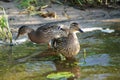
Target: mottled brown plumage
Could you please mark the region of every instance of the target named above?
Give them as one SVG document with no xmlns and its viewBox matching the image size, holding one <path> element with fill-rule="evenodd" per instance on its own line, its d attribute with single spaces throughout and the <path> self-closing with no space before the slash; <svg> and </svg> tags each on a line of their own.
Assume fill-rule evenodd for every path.
<svg viewBox="0 0 120 80">
<path fill-rule="evenodd" d="M 67 36 L 67 33 L 59 28 L 62 27 L 56 24 L 45 24 L 47 25 L 43 25 L 39 27 L 36 31 L 31 28 L 27 26 L 21 26 L 18 31 L 18 35 L 17 35 L 16 39 L 21 35 L 25 35 L 23 34 L 27 33 L 29 38 L 32 42 L 40 44 L 43 43 L 48 43 L 52 40 L 50 39 L 57 38 L 64 36 Z"/>
<path fill-rule="evenodd" d="M 67 37 L 62 37 L 57 39 L 53 39 L 53 44 L 52 45 L 55 51 L 57 51 L 57 53 L 59 53 L 63 55 L 68 58 L 71 58 L 78 54 L 80 49 L 80 45 L 76 34 L 78 31 L 83 32 L 80 28 L 78 24 L 79 23 L 74 23 L 70 24 L 70 26 L 69 33 Z"/>
</svg>

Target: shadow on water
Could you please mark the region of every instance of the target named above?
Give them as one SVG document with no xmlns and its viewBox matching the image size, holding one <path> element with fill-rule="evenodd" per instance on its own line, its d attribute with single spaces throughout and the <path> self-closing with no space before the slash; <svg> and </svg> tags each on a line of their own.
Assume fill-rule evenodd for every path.
<svg viewBox="0 0 120 80">
<path fill-rule="evenodd" d="M 120 78 L 120 54 L 120 28 L 119 23 L 114 23 L 111 25 L 112 24 L 104 25 L 101 24 L 101 25 L 103 30 L 96 30 L 88 32 L 83 33 L 82 35 L 78 35 L 81 44 L 81 48 L 80 55 L 79 53 L 76 57 L 76 59 L 73 59 L 65 61 L 61 61 L 59 57 L 56 53 L 49 49 L 47 49 L 47 45 L 43 45 L 33 44 L 31 42 L 27 42 L 23 44 L 21 44 L 17 46 L 13 46 L 13 55 L 14 59 L 16 62 L 11 67 L 8 63 L 8 59 L 7 59 L 9 55 L 8 56 L 9 47 L 7 46 L 1 46 L 0 49 L 0 80 L 119 80 Z M 105 32 L 110 29 L 115 30 L 110 33 Z M 86 51 L 86 54 L 84 54 L 84 51 Z M 109 29 L 105 29 L 108 28 L 110 28 Z M 34 52 L 34 56 L 33 54 Z"/>
<path fill-rule="evenodd" d="M 19 59 L 17 59 L 17 63 L 16 63 L 12 66 L 8 67 L 7 65 L 3 67 L 2 66 L 1 73 L 2 71 L 0 78 L 3 80 L 72 80 L 80 78 L 80 66 L 79 66 L 77 61 L 74 58 L 69 60 L 63 61 L 61 61 L 57 55 L 52 52 L 53 51 L 49 49 L 47 50 L 46 50 L 41 53 L 36 55 L 37 56 L 31 57 L 28 59 L 28 57 L 24 57 Z M 21 59 L 25 59 L 25 61 L 20 61 Z"/>
</svg>

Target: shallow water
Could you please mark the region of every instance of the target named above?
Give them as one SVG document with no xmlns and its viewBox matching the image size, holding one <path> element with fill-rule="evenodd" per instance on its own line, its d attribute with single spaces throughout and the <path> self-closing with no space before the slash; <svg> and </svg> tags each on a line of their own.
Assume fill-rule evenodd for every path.
<svg viewBox="0 0 120 80">
<path fill-rule="evenodd" d="M 75 78 L 78 80 L 119 80 L 120 78 L 120 33 L 119 27 L 120 23 L 116 23 L 104 24 L 105 23 L 97 25 L 91 24 L 95 26 L 89 30 L 88 28 L 85 33 L 81 34 L 78 34 L 78 38 L 80 39 L 81 46 L 81 50 L 79 54 L 76 56 L 76 60 L 62 61 L 58 61 L 60 60 L 53 61 L 53 60 L 57 58 L 53 57 L 49 58 L 43 60 L 40 58 L 41 60 L 38 61 L 38 59 L 32 59 L 29 57 L 28 56 L 33 54 L 34 53 L 39 52 L 39 53 L 44 51 L 47 49 L 47 45 L 46 44 L 44 45 L 33 44 L 32 42 L 27 42 L 17 45 L 13 46 L 13 53 L 12 55 L 14 59 L 14 61 L 18 59 L 19 58 L 18 62 L 15 62 L 11 64 L 9 62 L 10 59 L 8 58 L 10 55 L 10 47 L 8 46 L 0 46 L 0 80 L 56 80 L 57 77 L 57 80 L 67 80 L 67 79 L 63 77 L 67 77 L 68 79 L 69 80 L 74 80 Z M 47 76 L 53 73 L 55 73 L 53 77 L 52 75 L 52 79 L 49 77 Z M 70 74 L 74 74 L 74 76 L 65 76 L 66 75 L 72 75 Z M 25 61 L 21 58 L 25 56 Z M 26 57 L 31 59 L 26 60 Z M 109 33 L 109 30 L 111 30 L 113 31 Z M 62 74 L 59 72 L 63 72 L 65 73 L 64 74 L 62 73 Z M 69 74 L 65 72 L 71 72 Z M 86 29 L 84 26 L 83 29 Z M 23 60 L 23 61 L 20 61 L 20 59 Z M 95 27 L 97 26 L 98 28 Z"/>
</svg>

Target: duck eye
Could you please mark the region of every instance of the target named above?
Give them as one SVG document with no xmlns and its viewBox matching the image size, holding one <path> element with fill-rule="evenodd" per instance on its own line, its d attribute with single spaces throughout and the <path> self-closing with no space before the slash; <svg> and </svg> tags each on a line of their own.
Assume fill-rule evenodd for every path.
<svg viewBox="0 0 120 80">
<path fill-rule="evenodd" d="M 75 26 L 75 24 L 72 24 L 72 26 Z"/>
</svg>

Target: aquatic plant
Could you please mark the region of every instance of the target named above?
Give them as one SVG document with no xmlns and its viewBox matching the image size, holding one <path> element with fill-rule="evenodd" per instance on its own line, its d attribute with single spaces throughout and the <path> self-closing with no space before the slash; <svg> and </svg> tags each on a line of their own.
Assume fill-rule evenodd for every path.
<svg viewBox="0 0 120 80">
<path fill-rule="evenodd" d="M 1 10 L 2 8 L 3 13 L 4 14 L 0 16 L 0 39 L 4 40 L 8 40 L 7 39 L 11 42 L 9 43 L 12 43 L 12 33 L 11 33 L 8 21 L 8 17 L 6 13 L 4 8 L 2 7 L 0 7 Z"/>
</svg>

